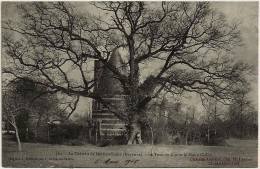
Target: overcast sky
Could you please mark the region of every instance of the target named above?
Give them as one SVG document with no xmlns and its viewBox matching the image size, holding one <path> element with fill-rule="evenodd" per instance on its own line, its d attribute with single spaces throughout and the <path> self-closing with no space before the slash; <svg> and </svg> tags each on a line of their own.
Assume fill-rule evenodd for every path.
<svg viewBox="0 0 260 169">
<path fill-rule="evenodd" d="M 231 21 L 239 19 L 241 23 L 240 27 L 241 33 L 243 40 L 244 46 L 240 47 L 235 50 L 235 54 L 237 57 L 254 66 L 256 70 L 255 74 L 257 74 L 258 54 L 258 2 L 212 2 L 213 6 L 218 10 L 222 12 L 226 15 L 228 21 L 232 22 Z M 2 19 L 10 18 L 17 19 L 18 13 L 16 9 L 17 2 L 2 2 Z M 256 80 L 250 84 L 252 84 L 253 92 L 251 92 L 251 97 L 257 106 L 257 75 L 256 75 L 251 77 L 251 81 Z M 85 12 L 85 10 L 91 12 L 94 8 L 90 6 L 88 2 L 76 2 L 77 6 L 79 7 L 79 11 Z M 79 106 L 77 109 L 76 113 L 82 113 L 86 111 L 87 104 L 85 104 L 86 100 L 85 99 L 81 99 Z M 192 95 L 192 98 L 185 101 L 189 104 L 195 105 L 199 105 L 201 104 L 199 99 L 196 99 L 196 96 Z M 96 13 L 93 10 L 92 13 Z M 200 107 L 201 110 L 201 106 L 197 106 Z"/>
</svg>

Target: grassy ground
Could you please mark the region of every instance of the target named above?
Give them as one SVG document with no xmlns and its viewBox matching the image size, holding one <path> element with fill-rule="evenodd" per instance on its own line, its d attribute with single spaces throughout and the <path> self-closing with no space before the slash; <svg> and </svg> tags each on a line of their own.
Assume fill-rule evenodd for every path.
<svg viewBox="0 0 260 169">
<path fill-rule="evenodd" d="M 192 146 L 178 145 L 158 145 L 153 147 L 150 145 L 117 146 L 97 147 L 93 145 L 75 146 L 55 145 L 36 143 L 22 143 L 23 149 L 21 152 L 17 152 L 17 147 L 15 143 L 4 138 L 3 141 L 2 167 L 28 167 L 32 168 L 41 167 L 109 167 L 184 167 L 222 167 L 227 168 L 232 167 L 236 168 L 241 167 L 257 167 L 257 140 L 237 140 L 233 139 L 227 140 L 228 146 L 204 146 L 196 145 Z"/>
</svg>

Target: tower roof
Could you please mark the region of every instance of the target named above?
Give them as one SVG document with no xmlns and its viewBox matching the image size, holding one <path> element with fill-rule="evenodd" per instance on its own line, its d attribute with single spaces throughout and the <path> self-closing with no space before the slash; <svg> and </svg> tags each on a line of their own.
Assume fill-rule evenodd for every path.
<svg viewBox="0 0 260 169">
<path fill-rule="evenodd" d="M 113 94 L 111 95 L 118 94 L 123 94 L 124 91 L 120 82 L 116 77 L 114 74 L 108 67 L 104 66 L 103 69 L 101 77 L 99 83 L 98 87 L 98 91 L 102 94 Z M 118 69 L 122 74 L 127 74 L 127 68 L 119 52 L 118 48 L 116 48 L 112 53 L 108 61 L 108 63 L 112 65 Z"/>
<path fill-rule="evenodd" d="M 119 50 L 118 48 L 114 50 L 111 55 L 109 59 L 108 63 L 114 66 L 115 66 L 115 67 L 120 69 L 120 67 L 124 66 L 124 65 L 120 52 L 119 54 Z"/>
</svg>

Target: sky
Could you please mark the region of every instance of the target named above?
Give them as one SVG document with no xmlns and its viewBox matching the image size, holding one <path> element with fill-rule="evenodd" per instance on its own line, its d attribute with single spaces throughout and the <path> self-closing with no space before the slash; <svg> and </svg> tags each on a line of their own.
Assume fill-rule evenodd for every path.
<svg viewBox="0 0 260 169">
<path fill-rule="evenodd" d="M 226 15 L 227 20 L 230 22 L 238 19 L 241 23 L 239 27 L 243 41 L 244 45 L 243 47 L 239 47 L 235 50 L 235 54 L 238 58 L 251 65 L 255 66 L 255 76 L 251 76 L 250 79 L 252 81 L 251 85 L 253 90 L 250 94 L 252 100 L 257 106 L 257 87 L 258 89 L 257 80 L 257 76 L 258 68 L 257 70 L 258 60 L 258 2 L 212 2 L 213 6 L 218 10 L 222 12 Z M 9 19 L 17 19 L 19 14 L 16 8 L 17 2 L 2 2 L 2 17 L 1 15 L 2 20 Z M 87 106 L 91 106 L 91 100 L 87 99 L 81 98 L 77 109 L 75 114 L 85 114 L 86 110 L 88 110 Z M 97 13 L 98 15 L 98 10 L 93 10 L 94 8 L 90 6 L 88 2 L 78 2 L 74 4 L 78 7 L 80 12 L 84 13 L 85 10 L 94 14 Z M 190 98 L 184 100 L 185 104 L 193 105 L 197 106 L 198 110 L 202 110 L 203 109 L 201 105 L 200 99 L 198 99 L 196 95 L 190 95 Z"/>
<path fill-rule="evenodd" d="M 224 13 L 228 21 L 231 22 L 238 19 L 240 23 L 239 28 L 241 30 L 241 34 L 244 45 L 243 47 L 239 47 L 234 50 L 237 57 L 247 63 L 251 65 L 255 68 L 255 75 L 250 77 L 252 92 L 250 92 L 250 98 L 257 107 L 258 101 L 257 102 L 258 94 L 258 79 L 257 81 L 258 75 L 258 2 L 212 2 L 212 3 L 216 9 Z M 190 99 L 186 100 L 192 105 L 197 105 L 198 110 L 202 110 L 201 102 L 196 95 L 192 94 Z"/>
<path fill-rule="evenodd" d="M 252 92 L 250 92 L 250 98 L 253 102 L 257 109 L 258 100 L 257 102 L 258 94 L 258 79 L 257 81 L 258 75 L 258 2 L 212 2 L 212 3 L 216 9 L 224 13 L 228 22 L 233 22 L 231 21 L 239 20 L 240 23 L 239 28 L 241 31 L 241 35 L 244 45 L 243 47 L 239 47 L 235 49 L 235 55 L 241 60 L 251 65 L 255 68 L 255 75 L 249 77 L 251 82 Z M 188 105 L 195 105 L 198 111 L 204 111 L 204 109 L 199 98 L 196 94 L 191 94 L 189 99 L 185 99 Z"/>
<path fill-rule="evenodd" d="M 251 65 L 255 68 L 255 76 L 250 77 L 252 89 L 253 91 L 250 95 L 257 106 L 257 93 L 258 83 L 257 85 L 258 79 L 257 81 L 258 75 L 258 24 L 259 26 L 258 19 L 258 2 L 216 2 L 212 4 L 214 4 L 216 8 L 224 13 L 229 21 L 236 20 L 238 19 L 240 23 L 241 23 L 239 27 L 244 45 L 244 46 L 236 48 L 235 50 L 235 54 L 238 58 Z"/>
</svg>

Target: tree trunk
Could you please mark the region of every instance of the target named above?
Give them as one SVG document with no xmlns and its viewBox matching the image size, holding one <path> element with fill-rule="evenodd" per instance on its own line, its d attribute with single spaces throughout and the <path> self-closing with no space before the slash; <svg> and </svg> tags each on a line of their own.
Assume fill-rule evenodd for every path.
<svg viewBox="0 0 260 169">
<path fill-rule="evenodd" d="M 47 124 L 48 130 L 47 129 L 48 133 L 47 132 L 48 135 L 48 142 L 50 142 L 50 128 L 49 124 Z"/>
<path fill-rule="evenodd" d="M 148 123 L 151 133 L 151 143 L 153 146 L 154 142 L 154 136 L 153 127 L 151 127 Z"/>
<path fill-rule="evenodd" d="M 136 122 L 135 122 L 131 124 L 129 134 L 129 138 L 127 143 L 128 145 L 133 144 L 142 144 L 141 135 L 141 126 Z M 137 134 L 141 137 L 138 139 L 137 140 L 137 136 L 136 138 Z"/>
<path fill-rule="evenodd" d="M 39 116 L 38 120 L 36 124 L 35 134 L 35 138 L 38 138 L 39 137 L 39 133 L 41 121 L 42 114 L 39 114 Z"/>
<path fill-rule="evenodd" d="M 149 125 L 151 132 L 151 143 L 152 145 L 151 154 L 153 154 L 154 142 L 154 136 L 153 127 L 152 127 Z"/>
<path fill-rule="evenodd" d="M 165 131 L 166 122 L 165 124 L 165 122 L 163 123 L 162 132 L 161 138 L 163 141 L 164 137 L 164 132 L 167 133 L 167 131 Z"/>
<path fill-rule="evenodd" d="M 250 127 L 248 127 L 247 130 L 248 130 L 247 135 L 248 138 L 250 138 Z"/>
<path fill-rule="evenodd" d="M 188 132 L 187 119 L 185 122 L 185 142 L 187 146 L 188 144 Z"/>
<path fill-rule="evenodd" d="M 185 144 L 188 145 L 188 132 L 186 132 L 185 137 Z"/>
<path fill-rule="evenodd" d="M 22 148 L 19 136 L 18 129 L 16 126 L 14 126 L 16 135 L 17 143 L 19 152 L 20 150 L 21 152 Z"/>
<path fill-rule="evenodd" d="M 92 135 L 90 127 L 88 131 L 89 133 L 89 140 L 92 140 L 91 133 Z"/>
<path fill-rule="evenodd" d="M 95 130 L 95 142 L 97 146 L 98 140 L 98 132 L 99 131 Z"/>
<path fill-rule="evenodd" d="M 7 129 L 7 134 L 11 133 L 10 132 L 10 127 L 9 123 L 6 123 L 5 125 Z"/>
<path fill-rule="evenodd" d="M 207 133 L 207 139 L 209 143 L 210 137 L 209 125 L 208 127 L 207 130 L 208 128 Z"/>
<path fill-rule="evenodd" d="M 27 125 L 26 130 L 26 141 L 30 140 L 29 139 L 29 130 Z"/>
</svg>

